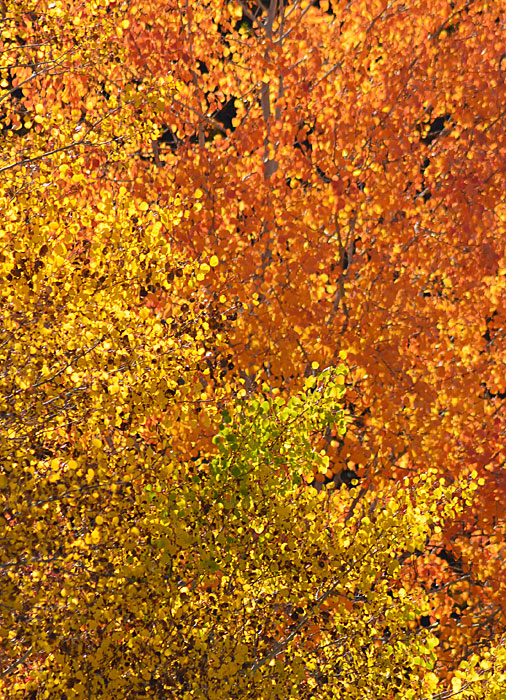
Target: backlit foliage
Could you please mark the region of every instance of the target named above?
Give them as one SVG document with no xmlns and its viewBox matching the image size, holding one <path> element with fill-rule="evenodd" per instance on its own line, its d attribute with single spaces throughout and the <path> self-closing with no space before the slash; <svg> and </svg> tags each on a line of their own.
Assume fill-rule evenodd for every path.
<svg viewBox="0 0 506 700">
<path fill-rule="evenodd" d="M 166 4 L 164 13 L 138 15 L 136 29 L 155 76 L 169 56 L 161 37 L 175 34 L 185 60 L 174 65 L 174 74 L 183 84 L 178 98 L 164 113 L 160 182 L 170 179 L 180 192 L 202 191 L 200 211 L 193 210 L 176 232 L 179 244 L 199 255 L 219 250 L 228 289 L 250 307 L 240 312 L 231 334 L 236 368 L 255 382 L 266 380 L 282 389 L 298 383 L 314 362 L 331 365 L 342 347 L 349 351 L 350 369 L 346 404 L 353 422 L 344 439 L 330 440 L 333 472 L 349 467 L 380 491 L 389 480 L 433 468 L 450 478 L 477 470 L 480 488 L 478 498 L 457 526 L 445 532 L 445 543 L 405 574 L 434 595 L 433 622 L 441 634 L 440 660 L 450 666 L 484 641 L 504 632 L 504 458 L 505 419 L 504 408 L 505 207 L 504 23 L 505 2 L 466 1 L 258 2 Z"/>
<path fill-rule="evenodd" d="M 0 589 L 1 676 L 5 697 L 350 698 L 502 698 L 505 684 L 504 449 L 505 341 L 505 1 L 393 0 L 131 0 L 6 0 L 0 4 Z"/>
</svg>

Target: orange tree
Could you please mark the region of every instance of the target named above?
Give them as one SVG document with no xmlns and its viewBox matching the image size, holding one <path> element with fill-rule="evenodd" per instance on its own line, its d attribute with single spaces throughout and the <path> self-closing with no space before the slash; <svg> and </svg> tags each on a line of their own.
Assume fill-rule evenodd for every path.
<svg viewBox="0 0 506 700">
<path fill-rule="evenodd" d="M 152 200 L 162 201 L 174 186 L 189 213 L 173 235 L 178 247 L 200 259 L 218 256 L 219 263 L 207 289 L 226 293 L 238 306 L 230 338 L 233 372 L 252 390 L 264 380 L 288 392 L 312 371 L 312 364 L 333 365 L 340 347 L 349 350 L 347 409 L 353 422 L 345 437 L 327 434 L 332 472 L 351 471 L 379 492 L 392 479 L 434 468 L 450 478 L 477 470 L 480 495 L 455 526 L 446 530 L 445 542 L 405 572 L 408 580 L 421 582 L 434 595 L 433 615 L 425 624 L 437 624 L 441 638 L 440 659 L 465 658 L 479 642 L 504 630 L 503 516 L 500 505 L 504 491 L 504 222 L 504 2 L 419 2 L 241 0 L 189 2 L 138 3 L 128 11 L 129 33 L 124 38 L 137 67 L 150 76 L 164 76 L 169 65 L 182 85 L 176 99 L 159 112 L 163 131 L 146 152 L 142 179 Z"/>
</svg>

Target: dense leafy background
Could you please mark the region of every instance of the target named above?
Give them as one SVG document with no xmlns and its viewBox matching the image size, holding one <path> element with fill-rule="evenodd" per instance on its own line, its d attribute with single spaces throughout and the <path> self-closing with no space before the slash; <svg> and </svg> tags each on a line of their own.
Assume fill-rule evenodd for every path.
<svg viewBox="0 0 506 700">
<path fill-rule="evenodd" d="M 502 697 L 504 682 L 504 512 L 505 352 L 505 3 L 421 1 L 194 0 L 4 1 L 0 21 L 0 206 L 0 491 L 1 679 L 7 697 L 356 698 Z"/>
</svg>

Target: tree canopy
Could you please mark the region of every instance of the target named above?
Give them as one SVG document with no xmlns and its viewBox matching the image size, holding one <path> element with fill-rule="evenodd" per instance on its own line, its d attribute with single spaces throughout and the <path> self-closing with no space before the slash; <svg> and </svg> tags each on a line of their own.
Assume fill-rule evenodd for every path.
<svg viewBox="0 0 506 700">
<path fill-rule="evenodd" d="M 0 617 L 0 687 L 8 698 L 275 698 L 502 699 L 506 682 L 505 536 L 505 279 L 505 3 L 480 0 L 350 0 L 92 0 L 3 0 L 0 19 Z"/>
</svg>

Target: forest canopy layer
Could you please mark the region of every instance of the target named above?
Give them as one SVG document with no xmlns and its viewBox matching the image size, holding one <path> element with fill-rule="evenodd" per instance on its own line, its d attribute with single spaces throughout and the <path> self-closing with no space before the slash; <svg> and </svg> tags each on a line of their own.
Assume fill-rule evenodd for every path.
<svg viewBox="0 0 506 700">
<path fill-rule="evenodd" d="M 243 700 L 504 698 L 506 679 L 505 535 L 506 461 L 506 177 L 505 0 L 156 0 L 4 0 L 0 7 L 0 687 L 5 698 Z"/>
</svg>

